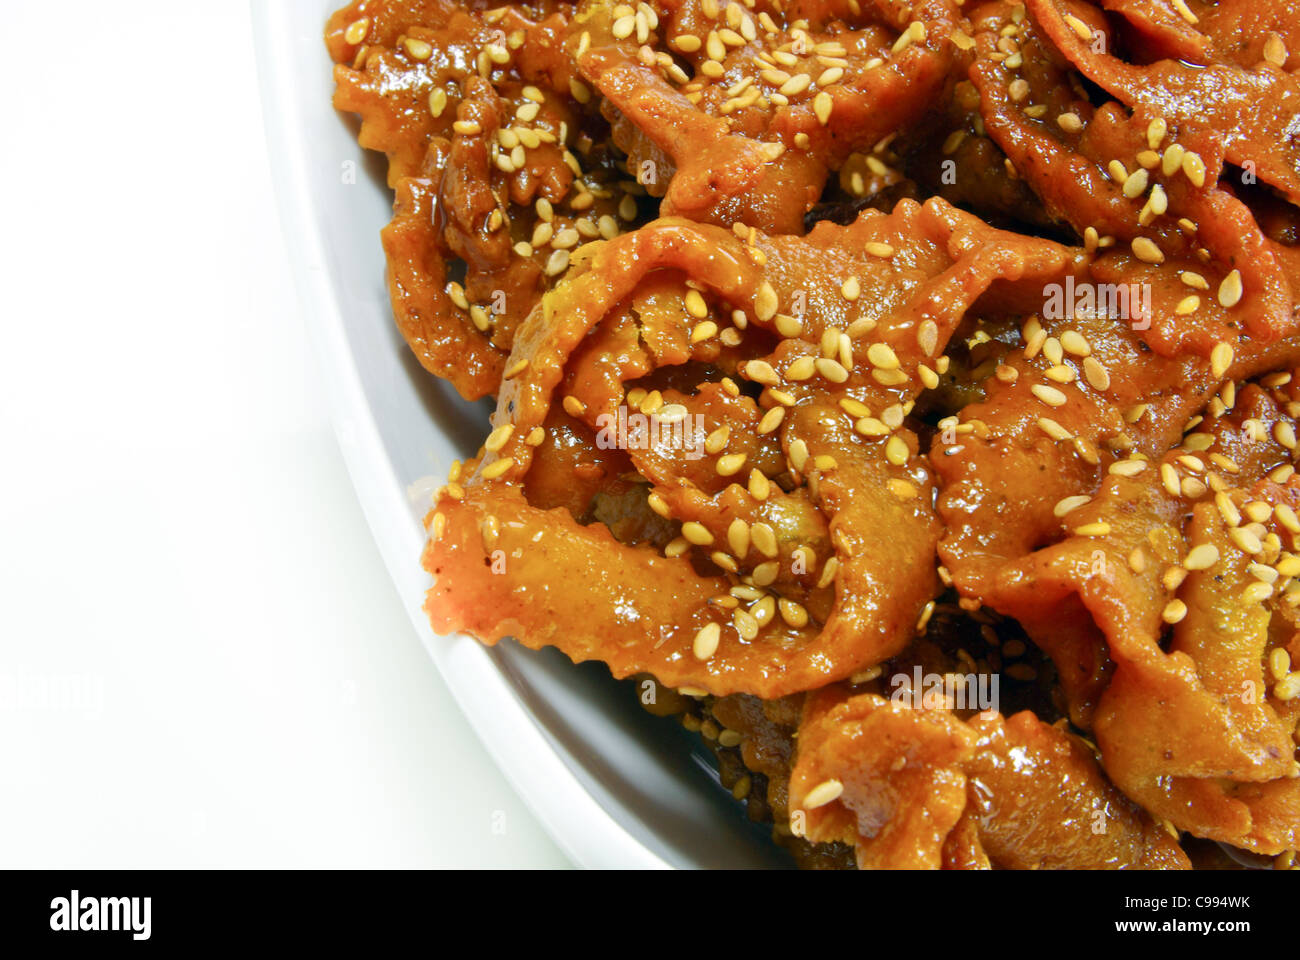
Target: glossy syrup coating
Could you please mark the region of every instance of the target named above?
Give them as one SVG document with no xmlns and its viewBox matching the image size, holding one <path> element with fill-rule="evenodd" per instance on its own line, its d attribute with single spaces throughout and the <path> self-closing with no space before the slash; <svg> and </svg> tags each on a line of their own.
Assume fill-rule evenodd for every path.
<svg viewBox="0 0 1300 960">
<path fill-rule="evenodd" d="M 428 612 L 436 630 L 559 650 L 663 689 L 660 711 L 699 731 L 716 751 L 724 783 L 804 866 L 968 868 L 1177 868 L 1265 860 L 1294 866 L 1300 819 L 1296 734 L 1300 705 L 1300 528 L 1295 477 L 1300 285 L 1300 155 L 1290 122 L 1300 108 L 1300 28 L 1286 0 L 992 0 L 988 3 L 731 0 L 506 4 L 357 0 L 328 22 L 339 109 L 359 115 L 361 144 L 386 154 L 396 213 L 383 234 L 395 319 L 421 363 L 467 396 L 498 400 L 482 450 L 452 470 L 427 517 Z M 892 698 L 891 683 L 910 674 L 1000 681 L 1001 700 L 975 709 L 948 696 L 917 706 Z M 1207 857 L 1206 842 L 1238 852 Z"/>
</svg>

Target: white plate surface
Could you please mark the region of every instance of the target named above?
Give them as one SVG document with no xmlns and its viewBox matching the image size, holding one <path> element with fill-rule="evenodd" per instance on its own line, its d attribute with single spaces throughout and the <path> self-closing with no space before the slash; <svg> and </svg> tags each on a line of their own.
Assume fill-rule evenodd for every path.
<svg viewBox="0 0 1300 960">
<path fill-rule="evenodd" d="M 416 631 L 490 754 L 560 846 L 577 864 L 589 867 L 750 867 L 787 865 L 786 859 L 716 784 L 716 775 L 695 739 L 673 723 L 650 716 L 636 704 L 632 686 L 615 682 L 599 663 L 576 667 L 556 651 L 533 653 L 507 642 L 490 651 L 465 636 L 435 637 L 420 609 L 429 581 L 419 564 L 428 494 L 453 459 L 472 453 L 486 433 L 488 405 L 463 403 L 453 390 L 426 374 L 406 349 L 394 325 L 386 292 L 379 232 L 392 211 L 382 157 L 362 151 L 355 142 L 356 122 L 331 108 L 332 73 L 321 35 L 334 0 L 253 0 L 254 28 L 266 126 L 283 229 L 313 344 L 331 399 L 333 420 L 359 498 L 393 581 L 408 604 Z"/>
</svg>

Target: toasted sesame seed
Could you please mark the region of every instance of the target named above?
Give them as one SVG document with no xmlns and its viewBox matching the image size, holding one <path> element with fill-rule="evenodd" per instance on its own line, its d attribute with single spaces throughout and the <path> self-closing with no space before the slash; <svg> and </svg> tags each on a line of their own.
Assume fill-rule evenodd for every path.
<svg viewBox="0 0 1300 960">
<path fill-rule="evenodd" d="M 1210 359 L 1212 376 L 1220 380 L 1232 365 L 1234 354 L 1233 345 L 1225 341 L 1220 341 L 1212 348 Z"/>
<path fill-rule="evenodd" d="M 1139 260 L 1152 264 L 1158 264 L 1164 261 L 1164 254 L 1150 238 L 1140 236 L 1133 239 L 1131 246 L 1132 251 Z"/>
<path fill-rule="evenodd" d="M 848 380 L 849 373 L 838 361 L 826 358 L 816 358 L 815 363 L 817 371 L 827 380 L 834 383 L 842 383 Z"/>
<path fill-rule="evenodd" d="M 1053 510 L 1054 516 L 1059 518 L 1063 517 L 1074 510 L 1090 501 L 1091 497 L 1084 495 L 1075 495 L 1066 497 L 1057 502 Z"/>
<path fill-rule="evenodd" d="M 1273 689 L 1274 696 L 1279 700 L 1286 702 L 1300 697 L 1300 671 L 1289 674 L 1286 678 L 1277 682 Z"/>
<path fill-rule="evenodd" d="M 1219 561 L 1219 553 L 1217 547 L 1212 544 L 1204 543 L 1192 548 L 1187 555 L 1183 565 L 1187 570 L 1207 570 Z"/>
<path fill-rule="evenodd" d="M 1108 469 L 1108 474 L 1126 477 L 1132 477 L 1144 471 L 1148 465 L 1146 461 L 1140 460 L 1122 460 L 1113 462 Z"/>
<path fill-rule="evenodd" d="M 1294 451 L 1297 443 L 1295 431 L 1293 424 L 1288 421 L 1280 420 L 1274 424 L 1273 431 L 1273 435 L 1277 442 L 1287 450 Z"/>
<path fill-rule="evenodd" d="M 1218 292 L 1218 299 L 1221 306 L 1228 308 L 1235 306 L 1240 300 L 1243 294 L 1242 278 L 1239 270 L 1233 269 L 1221 282 Z"/>
<path fill-rule="evenodd" d="M 1172 176 L 1181 169 L 1186 152 L 1184 147 L 1177 143 L 1172 143 L 1165 151 L 1162 157 L 1161 168 L 1163 174 L 1167 177 Z"/>
<path fill-rule="evenodd" d="M 783 620 L 792 628 L 799 629 L 807 625 L 809 619 L 806 609 L 799 603 L 783 598 L 777 601 L 778 610 Z"/>
<path fill-rule="evenodd" d="M 818 784 L 806 793 L 802 805 L 803 809 L 810 810 L 824 806 L 838 799 L 843 794 L 843 785 L 838 779 L 829 779 Z"/>
<path fill-rule="evenodd" d="M 906 442 L 900 436 L 892 435 L 886 443 L 885 448 L 886 459 L 895 466 L 905 465 L 910 456 L 910 450 Z"/>
<path fill-rule="evenodd" d="M 1101 363 L 1094 357 L 1089 356 L 1085 358 L 1082 365 L 1085 378 L 1091 387 L 1099 391 L 1104 391 L 1110 388 L 1110 380 L 1109 373 Z"/>
<path fill-rule="evenodd" d="M 508 457 L 495 460 L 483 468 L 481 472 L 484 479 L 491 480 L 498 478 L 504 474 L 512 468 L 515 462 L 513 458 Z"/>
<path fill-rule="evenodd" d="M 1258 536 L 1247 527 L 1241 526 L 1234 526 L 1229 529 L 1229 535 L 1236 546 L 1244 552 L 1253 555 L 1262 552 L 1263 546 Z"/>
<path fill-rule="evenodd" d="M 779 548 L 778 541 L 772 526 L 765 522 L 753 523 L 750 529 L 751 539 L 754 547 L 765 557 L 774 558 L 779 555 Z"/>
<path fill-rule="evenodd" d="M 750 380 L 766 385 L 773 386 L 781 381 L 769 362 L 762 360 L 751 360 L 746 363 L 745 374 Z"/>
<path fill-rule="evenodd" d="M 1206 168 L 1204 162 L 1197 152 L 1187 151 L 1182 160 L 1181 169 L 1189 181 L 1198 188 L 1204 187 L 1206 180 Z"/>
<path fill-rule="evenodd" d="M 1106 522 L 1102 521 L 1084 524 L 1078 527 L 1074 528 L 1073 533 L 1078 536 L 1089 537 L 1098 537 L 1107 536 L 1111 531 L 1111 525 Z"/>
<path fill-rule="evenodd" d="M 803 329 L 803 322 L 791 316 L 784 314 L 776 314 L 774 321 L 775 330 L 783 337 L 788 338 L 793 338 L 799 336 Z"/>
<path fill-rule="evenodd" d="M 894 250 L 893 246 L 884 242 L 870 241 L 864 244 L 864 249 L 867 254 L 875 257 L 888 259 L 893 256 Z"/>
<path fill-rule="evenodd" d="M 718 334 L 718 328 L 716 323 L 711 320 L 707 320 L 693 327 L 690 336 L 690 343 L 697 344 L 709 340 Z"/>
<path fill-rule="evenodd" d="M 1053 407 L 1059 407 L 1065 405 L 1067 401 L 1066 395 L 1061 391 L 1055 388 L 1042 384 L 1036 384 L 1031 387 L 1031 392 L 1041 401 Z"/>
<path fill-rule="evenodd" d="M 801 381 L 809 379 L 816 372 L 815 358 L 808 356 L 802 356 L 791 362 L 784 371 L 785 379 L 792 381 Z"/>
<path fill-rule="evenodd" d="M 1073 14 L 1065 14 L 1064 19 L 1080 40 L 1089 41 L 1092 39 L 1092 32 L 1088 25 L 1082 20 Z"/>
<path fill-rule="evenodd" d="M 496 452 L 503 448 L 509 440 L 515 429 L 514 425 L 507 423 L 493 429 L 485 441 L 483 446 L 490 452 Z"/>
<path fill-rule="evenodd" d="M 711 622 L 699 629 L 695 636 L 692 649 L 695 657 L 700 660 L 707 660 L 713 657 L 717 651 L 720 643 L 721 633 L 720 625 L 716 622 Z"/>
<path fill-rule="evenodd" d="M 1041 430 L 1054 440 L 1061 441 L 1071 439 L 1072 435 L 1067 430 L 1054 420 L 1044 417 L 1039 417 L 1036 422 Z"/>
<path fill-rule="evenodd" d="M 761 419 L 758 429 L 759 434 L 767 434 L 776 430 L 783 421 L 785 412 L 785 407 L 777 405 L 767 410 Z"/>
<path fill-rule="evenodd" d="M 723 456 L 719 458 L 716 464 L 717 473 L 721 476 L 731 476 L 739 472 L 743 467 L 748 456 L 744 453 L 736 453 Z"/>
<path fill-rule="evenodd" d="M 824 126 L 828 124 L 834 105 L 832 98 L 825 90 L 819 92 L 813 100 L 813 107 L 814 113 L 819 123 Z"/>
<path fill-rule="evenodd" d="M 1182 601 L 1175 598 L 1167 603 L 1162 612 L 1161 619 L 1168 624 L 1175 624 L 1184 619 L 1188 611 L 1186 604 Z"/>
<path fill-rule="evenodd" d="M 687 521 L 682 524 L 681 532 L 683 537 L 690 543 L 697 546 L 708 546 L 714 544 L 714 537 L 703 524 L 696 521 Z"/>
<path fill-rule="evenodd" d="M 880 369 L 889 370 L 898 369 L 900 365 L 898 358 L 893 349 L 888 344 L 878 342 L 870 345 L 867 351 L 867 358 L 872 365 Z"/>
<path fill-rule="evenodd" d="M 1253 603 L 1262 602 L 1272 596 L 1274 592 L 1274 587 L 1270 584 L 1262 582 L 1255 582 L 1246 587 L 1241 593 L 1241 598 L 1244 603 Z"/>
</svg>

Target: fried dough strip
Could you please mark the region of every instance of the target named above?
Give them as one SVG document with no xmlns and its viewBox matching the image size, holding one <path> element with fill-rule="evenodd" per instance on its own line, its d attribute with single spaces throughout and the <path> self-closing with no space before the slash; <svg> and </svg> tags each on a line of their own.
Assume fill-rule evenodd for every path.
<svg viewBox="0 0 1300 960">
<path fill-rule="evenodd" d="M 1187 444 L 1134 476 L 1109 475 L 1096 496 L 1066 514 L 1067 538 L 1001 570 L 984 597 L 991 606 L 1020 620 L 1032 637 L 1052 630 L 1063 601 L 1078 600 L 1097 628 L 1096 644 L 1104 643 L 1114 671 L 1096 680 L 1101 691 L 1093 723 L 1107 772 L 1126 794 L 1178 828 L 1255 851 L 1274 854 L 1294 846 L 1298 821 L 1279 822 L 1266 814 L 1263 826 L 1254 824 L 1249 804 L 1234 795 L 1245 783 L 1259 792 L 1258 803 L 1290 805 L 1299 784 L 1291 710 L 1279 713 L 1264 695 L 1264 665 L 1270 615 L 1247 588 L 1289 555 L 1261 524 L 1241 519 L 1237 503 L 1279 501 L 1287 506 L 1300 495 L 1254 479 L 1290 455 L 1270 437 L 1276 423 L 1291 424 L 1258 389 L 1250 388 L 1202 436 L 1211 442 Z M 1177 621 L 1168 653 L 1161 648 L 1162 613 Z M 1210 498 L 1207 470 L 1224 489 Z"/>
<path fill-rule="evenodd" d="M 1091 42 L 1084 42 L 1065 20 L 1056 0 L 1025 0 L 1031 16 L 1063 54 L 1091 80 L 1132 108 L 1145 106 L 1172 124 L 1219 141 L 1229 162 L 1257 169 L 1259 178 L 1283 192 L 1292 203 L 1300 202 L 1300 139 L 1294 135 L 1294 118 L 1300 111 L 1300 81 L 1266 60 L 1246 70 L 1236 64 L 1211 62 L 1200 67 L 1164 59 L 1144 66 L 1132 66 L 1104 53 L 1094 52 Z"/>
<path fill-rule="evenodd" d="M 963 721 L 946 709 L 929 709 L 872 694 L 848 696 L 841 690 L 827 688 L 809 695 L 798 737 L 798 749 L 789 785 L 789 804 L 796 822 L 802 817 L 807 837 L 820 842 L 845 842 L 855 845 L 860 868 L 902 869 L 993 866 L 1014 869 L 1186 868 L 1189 864 L 1174 839 L 1107 782 L 1090 750 L 1076 739 L 1025 711 L 1008 718 L 990 710 Z"/>
<path fill-rule="evenodd" d="M 440 630 L 465 629 L 489 643 L 514 631 L 527 646 L 554 642 L 577 660 L 598 655 L 618 675 L 648 671 L 669 685 L 778 696 L 847 676 L 902 650 L 922 605 L 936 591 L 933 569 L 937 524 L 930 509 L 930 481 L 914 437 L 901 427 L 903 408 L 922 386 L 911 370 L 939 351 L 967 308 L 996 283 L 1038 282 L 1063 270 L 1064 248 L 1000 233 L 936 200 L 922 206 L 904 202 L 890 217 L 871 210 L 847 229 L 823 223 L 806 238 L 752 236 L 752 246 L 717 228 L 666 219 L 592 250 L 520 329 L 499 403 L 496 426 L 512 428 L 508 440 L 486 457 L 464 500 L 438 505 L 451 536 L 434 537 L 425 561 L 438 577 L 428 609 Z M 726 597 L 736 581 L 702 574 L 691 590 L 680 589 L 692 567 L 681 556 L 656 604 L 663 614 L 650 619 L 623 603 L 617 582 L 577 580 L 583 591 L 571 630 L 553 630 L 544 605 L 536 605 L 542 635 L 486 598 L 518 589 L 514 576 L 496 577 L 478 560 L 451 561 L 453 551 L 475 551 L 490 561 L 493 543 L 474 545 L 470 531 L 496 512 L 498 498 L 515 522 L 527 516 L 528 505 L 505 492 L 527 473 L 532 449 L 527 441 L 555 403 L 569 357 L 593 335 L 627 326 L 620 308 L 649 276 L 676 270 L 695 280 L 711 296 L 747 313 L 746 336 L 784 332 L 770 362 L 783 369 L 821 342 L 849 365 L 823 366 L 836 379 L 791 379 L 779 385 L 760 372 L 769 361 L 750 361 L 743 372 L 762 381 L 764 409 L 787 404 L 779 432 L 788 470 L 807 497 L 757 497 L 737 484 L 686 485 L 693 467 L 680 463 L 658 477 L 685 487 L 660 491 L 668 515 L 697 525 L 695 562 L 738 575 L 746 591 L 779 583 L 823 613 L 827 597 L 810 588 L 835 587 L 835 602 L 822 624 L 787 606 L 761 637 L 751 641 L 718 610 L 703 608 L 709 598 Z M 563 516 L 538 517 L 536 529 L 550 531 L 552 560 L 572 548 L 574 569 L 594 569 L 601 549 L 610 548 L 622 568 L 651 576 L 673 564 L 574 526 L 566 537 Z M 646 357 L 630 346 L 609 354 L 620 371 L 596 377 L 573 413 L 593 425 L 602 414 L 615 414 L 621 400 L 620 377 L 644 375 Z M 758 550 L 720 557 L 718 531 L 747 516 L 769 518 L 791 539 L 776 546 L 780 562 Z M 808 279 L 830 268 L 854 277 L 863 295 L 848 298 Z M 523 550 L 532 528 L 501 522 L 490 537 Z M 692 656 L 701 627 L 718 623 L 721 645 Z M 742 439 L 758 414 L 753 407 L 728 421 Z M 803 324 L 778 310 L 806 299 Z M 783 568 L 798 553 L 808 566 L 786 577 Z M 893 243 L 889 256 L 854 252 Z M 829 523 L 824 529 L 806 507 L 815 503 Z M 790 526 L 787 503 L 807 517 Z M 834 558 L 818 553 L 829 539 Z M 473 511 L 473 522 L 453 517 Z M 649 623 L 662 633 L 644 634 Z"/>
<path fill-rule="evenodd" d="M 713 19 L 707 3 L 661 3 L 649 31 L 623 35 L 609 3 L 587 3 L 576 18 L 571 45 L 582 73 L 605 99 L 616 142 L 629 153 L 631 166 L 653 194 L 666 197 L 661 212 L 719 224 L 744 223 L 775 233 L 801 233 L 804 214 L 813 206 L 828 176 L 853 150 L 868 149 L 881 138 L 917 119 L 943 86 L 956 50 L 948 39 L 960 16 L 947 0 L 927 0 L 906 11 L 882 2 L 865 14 L 857 4 L 764 5 L 757 16 L 738 5 Z M 687 75 L 673 57 L 687 60 L 693 72 Z"/>
</svg>

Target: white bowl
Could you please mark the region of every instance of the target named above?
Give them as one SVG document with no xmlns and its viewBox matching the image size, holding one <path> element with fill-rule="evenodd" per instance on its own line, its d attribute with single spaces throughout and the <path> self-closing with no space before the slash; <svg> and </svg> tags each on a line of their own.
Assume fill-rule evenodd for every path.
<svg viewBox="0 0 1300 960">
<path fill-rule="evenodd" d="M 391 196 L 384 183 L 384 159 L 356 146 L 356 120 L 331 108 L 332 74 L 322 37 L 326 17 L 341 0 L 253 0 L 253 19 L 263 105 L 282 225 L 309 330 L 330 395 L 333 421 L 356 489 L 376 542 L 425 646 L 488 751 L 561 848 L 579 865 L 590 867 L 747 867 L 788 865 L 787 859 L 719 786 L 710 758 L 693 734 L 641 710 L 630 684 L 615 682 L 600 663 L 575 666 L 555 650 L 533 653 L 507 641 L 490 651 L 465 636 L 437 637 L 420 611 L 429 580 L 419 564 L 429 494 L 453 459 L 475 451 L 487 431 L 487 404 L 466 404 L 448 387 L 423 371 L 403 343 L 391 318 L 379 232 L 391 214 Z"/>
</svg>

